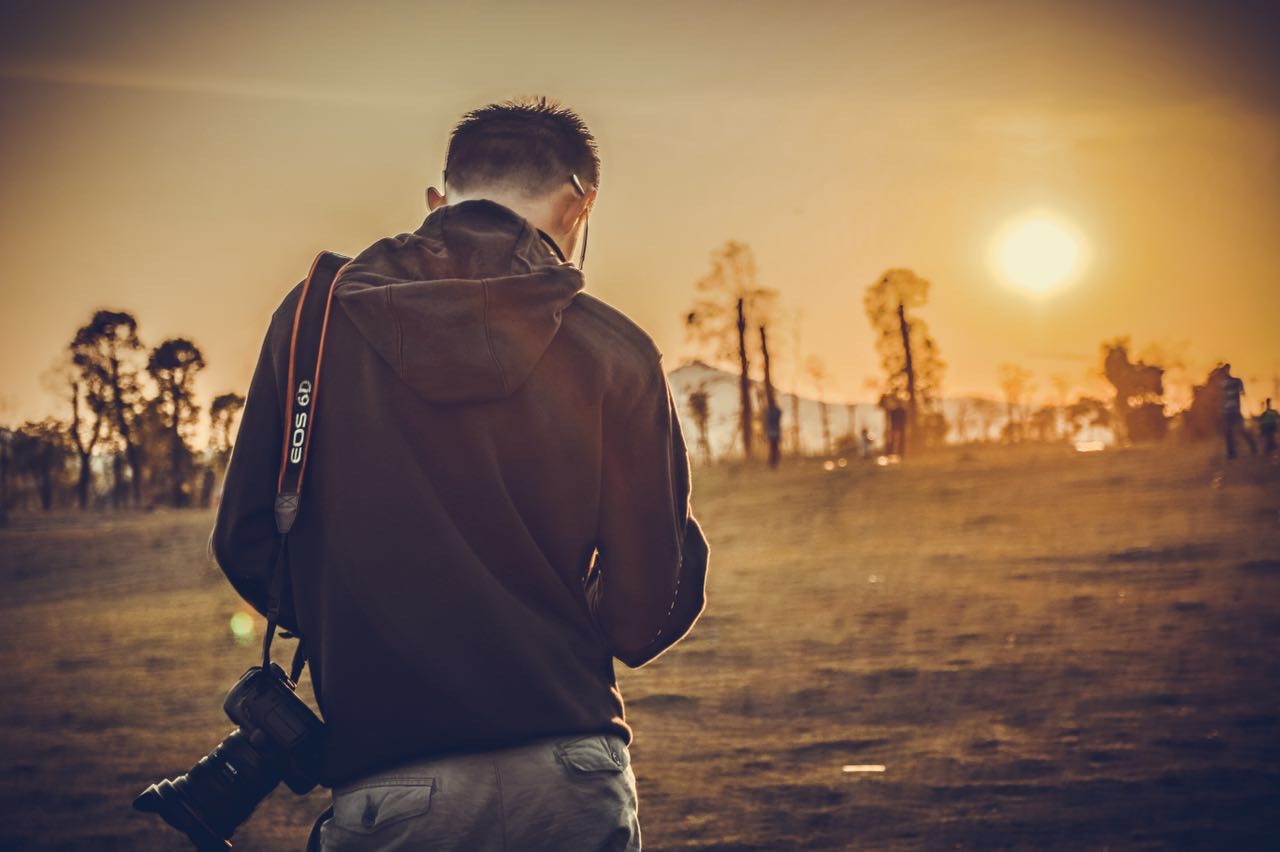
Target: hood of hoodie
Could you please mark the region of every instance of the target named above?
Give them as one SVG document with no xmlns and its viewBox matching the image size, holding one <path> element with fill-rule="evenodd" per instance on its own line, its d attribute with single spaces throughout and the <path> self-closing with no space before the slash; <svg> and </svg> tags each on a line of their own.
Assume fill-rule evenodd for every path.
<svg viewBox="0 0 1280 852">
<path fill-rule="evenodd" d="M 377 353 L 421 396 L 437 402 L 470 402 L 504 398 L 519 389 L 560 328 L 562 312 L 585 286 L 581 270 L 559 259 L 532 223 L 509 208 L 488 200 L 469 200 L 434 210 L 416 232 L 379 240 L 347 264 L 334 290 L 335 301 Z"/>
</svg>

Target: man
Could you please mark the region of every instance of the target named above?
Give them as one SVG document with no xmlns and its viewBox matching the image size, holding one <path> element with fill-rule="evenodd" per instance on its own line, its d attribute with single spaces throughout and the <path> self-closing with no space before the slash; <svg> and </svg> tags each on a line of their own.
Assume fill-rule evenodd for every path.
<svg viewBox="0 0 1280 852">
<path fill-rule="evenodd" d="M 1277 449 L 1276 435 L 1278 426 L 1280 426 L 1280 413 L 1273 407 L 1271 398 L 1266 398 L 1264 410 L 1258 415 L 1259 429 L 1263 442 L 1263 454 L 1269 457 L 1275 454 Z"/>
<path fill-rule="evenodd" d="M 303 638 L 326 731 L 322 780 L 334 789 L 334 812 L 319 831 L 323 849 L 634 849 L 640 841 L 627 723 L 611 660 L 639 667 L 684 636 L 702 610 L 709 547 L 690 509 L 689 459 L 659 351 L 650 337 L 623 314 L 584 292 L 582 270 L 566 260 L 585 249 L 587 222 L 601 182 L 596 142 L 576 113 L 545 99 L 489 105 L 465 115 L 449 139 L 442 190 L 428 189 L 429 216 L 417 231 L 378 241 L 354 258 L 337 279 L 316 399 L 305 495 L 290 540 L 292 576 L 280 623 Z M 240 593 L 262 612 L 277 543 L 272 506 L 279 464 L 290 327 L 300 288 L 295 286 L 272 318 L 248 395 L 211 542 L 217 562 Z"/>
<path fill-rule="evenodd" d="M 1231 364 L 1224 364 L 1222 368 L 1221 391 L 1223 410 L 1223 427 L 1227 460 L 1236 458 L 1236 445 L 1235 440 L 1237 435 L 1243 437 L 1250 448 L 1251 453 L 1256 454 L 1257 448 L 1252 436 L 1245 426 L 1242 412 L 1241 397 L 1245 394 L 1243 380 L 1230 374 Z"/>
</svg>

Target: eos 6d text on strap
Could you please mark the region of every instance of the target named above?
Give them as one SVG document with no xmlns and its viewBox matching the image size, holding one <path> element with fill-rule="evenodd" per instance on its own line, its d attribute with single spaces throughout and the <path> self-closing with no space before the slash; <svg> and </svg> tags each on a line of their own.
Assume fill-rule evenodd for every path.
<svg viewBox="0 0 1280 852">
<path fill-rule="evenodd" d="M 287 538 L 298 514 L 304 481 L 308 448 L 315 426 L 315 411 L 327 327 L 334 285 L 350 258 L 324 251 L 316 259 L 302 289 L 295 313 L 292 331 L 284 413 L 284 429 L 282 453 L 274 511 L 280 543 L 277 561 L 273 569 L 268 600 L 268 619 L 263 644 L 263 668 L 270 668 L 270 648 L 279 619 L 281 600 L 289 572 Z M 304 650 L 300 642 L 292 665 L 291 680 L 296 681 L 305 662 Z"/>
</svg>

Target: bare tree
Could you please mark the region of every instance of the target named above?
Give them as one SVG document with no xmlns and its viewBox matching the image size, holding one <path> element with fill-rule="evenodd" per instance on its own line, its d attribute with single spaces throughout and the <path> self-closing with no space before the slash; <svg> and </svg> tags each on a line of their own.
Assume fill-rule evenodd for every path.
<svg viewBox="0 0 1280 852">
<path fill-rule="evenodd" d="M 958 441 L 963 444 L 969 442 L 969 423 L 971 411 L 971 401 L 965 398 L 962 398 L 956 401 L 954 419 Z"/>
<path fill-rule="evenodd" d="M 822 360 L 816 356 L 811 356 L 806 363 L 806 371 L 815 387 L 819 405 L 823 444 L 822 453 L 830 454 L 832 447 L 828 409 L 824 391 L 824 384 L 827 377 L 827 370 Z"/>
<path fill-rule="evenodd" d="M 1032 373 L 1018 365 L 1007 363 L 999 365 L 999 384 L 1005 397 L 1007 417 L 1005 431 L 1007 440 L 1011 442 L 1021 440 L 1024 430 L 1024 419 L 1022 415 L 1025 410 L 1025 401 L 1032 388 Z"/>
<path fill-rule="evenodd" d="M 939 355 L 937 346 L 923 320 L 913 315 L 913 311 L 924 305 L 927 300 L 929 282 L 908 269 L 888 269 L 879 279 L 867 288 L 864 298 L 864 307 L 876 337 L 876 346 L 885 375 L 885 395 L 906 400 L 906 443 L 911 444 L 918 428 L 920 411 L 930 401 L 936 398 L 944 365 Z"/>
<path fill-rule="evenodd" d="M 698 294 L 686 318 L 686 330 L 689 338 L 710 349 L 709 359 L 724 364 L 736 356 L 739 370 L 740 400 L 740 429 L 745 457 L 751 457 L 752 422 L 750 386 L 750 367 L 746 335 L 748 325 L 767 322 L 776 298 L 776 291 L 758 286 L 754 254 L 746 244 L 730 241 L 712 254 L 712 271 L 694 285 Z"/>
<path fill-rule="evenodd" d="M 791 378 L 792 392 L 790 396 L 791 411 L 790 436 L 790 451 L 793 456 L 800 456 L 803 451 L 800 426 L 800 398 L 798 393 L 801 364 L 801 333 L 802 311 L 797 309 L 792 312 L 790 321 L 792 344 L 792 367 Z"/>
<path fill-rule="evenodd" d="M 186 471 L 190 461 L 190 452 L 182 432 L 196 422 L 199 408 L 194 401 L 194 379 L 205 364 L 202 354 L 194 343 L 184 337 L 165 340 L 151 351 L 146 369 L 155 381 L 159 391 L 157 402 L 165 418 L 170 440 L 170 471 L 172 503 L 176 506 L 186 505 Z"/>
<path fill-rule="evenodd" d="M 769 447 L 768 461 L 771 468 L 776 468 L 780 459 L 781 426 L 782 412 L 777 404 L 775 390 L 772 383 L 766 325 L 762 323 L 759 327 L 760 344 L 764 371 L 764 391 L 765 397 L 764 430 Z"/>
</svg>

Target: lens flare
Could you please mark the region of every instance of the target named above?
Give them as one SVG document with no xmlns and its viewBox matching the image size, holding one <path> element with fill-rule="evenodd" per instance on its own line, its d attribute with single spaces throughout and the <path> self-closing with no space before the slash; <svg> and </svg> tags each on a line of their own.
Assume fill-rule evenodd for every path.
<svg viewBox="0 0 1280 852">
<path fill-rule="evenodd" d="M 253 619 L 250 615 L 242 611 L 238 611 L 232 615 L 229 621 L 230 631 L 237 641 L 242 643 L 252 640 L 255 630 Z"/>
</svg>

